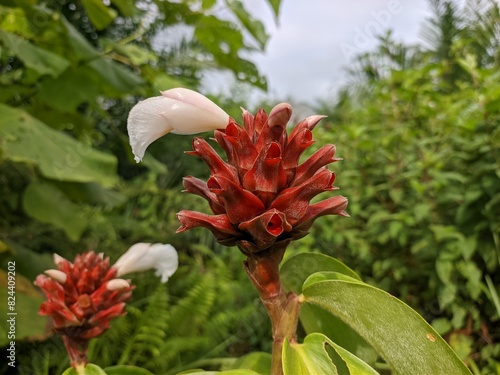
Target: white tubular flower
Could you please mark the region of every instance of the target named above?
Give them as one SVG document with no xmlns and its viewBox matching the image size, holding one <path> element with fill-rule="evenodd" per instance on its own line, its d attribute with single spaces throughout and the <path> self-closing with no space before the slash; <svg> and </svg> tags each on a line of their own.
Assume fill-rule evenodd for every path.
<svg viewBox="0 0 500 375">
<path fill-rule="evenodd" d="M 193 134 L 212 130 L 225 128 L 229 121 L 229 115 L 218 106 L 206 97 L 197 92 L 183 88 L 176 88 L 161 92 L 162 96 L 149 98 L 136 104 L 129 113 L 127 124 L 130 143 L 136 162 L 141 161 L 148 146 L 162 136 L 171 132 L 175 134 Z"/>
<path fill-rule="evenodd" d="M 118 269 L 117 276 L 121 276 L 130 273 L 144 271 L 155 268 L 156 270 L 155 274 L 159 277 L 161 277 L 161 282 L 165 283 L 175 272 L 178 267 L 178 255 L 174 247 L 168 244 L 161 244 L 137 243 L 129 248 L 128 251 L 119 258 L 113 267 Z"/>
</svg>

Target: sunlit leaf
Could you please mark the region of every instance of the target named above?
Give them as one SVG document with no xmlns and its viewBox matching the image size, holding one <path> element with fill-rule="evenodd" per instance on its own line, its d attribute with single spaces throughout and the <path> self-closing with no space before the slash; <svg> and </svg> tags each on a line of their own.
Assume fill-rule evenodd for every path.
<svg viewBox="0 0 500 375">
<path fill-rule="evenodd" d="M 66 112 L 75 111 L 80 103 L 90 102 L 94 102 L 100 91 L 100 86 L 102 83 L 99 76 L 90 68 L 86 66 L 80 67 L 71 67 L 55 79 L 48 79 L 44 80 L 40 87 L 40 94 L 44 101 L 53 107 L 61 111 Z"/>
<path fill-rule="evenodd" d="M 56 180 L 82 182 L 97 182 L 105 186 L 113 186 L 117 181 L 116 168 L 117 162 L 114 156 L 94 149 L 64 134 L 49 127 L 23 111 L 0 104 L 0 148 L 2 152 L 2 158 L 37 165 L 44 176 Z"/>
<path fill-rule="evenodd" d="M 242 2 L 237 0 L 227 0 L 226 3 L 231 10 L 247 30 L 255 39 L 259 44 L 261 49 L 265 49 L 264 48 L 267 42 L 269 36 L 265 33 L 265 28 L 261 21 L 254 19 L 251 15 L 245 8 Z"/>
<path fill-rule="evenodd" d="M 20 59 L 24 63 L 26 67 L 30 68 L 42 75 L 46 74 L 55 77 L 59 76 L 63 71 L 67 69 L 70 64 L 68 60 L 58 55 L 36 46 L 24 39 L 13 34 L 0 30 L 0 37 L 12 53 Z"/>
<path fill-rule="evenodd" d="M 102 0 L 82 0 L 82 3 L 88 15 L 90 20 L 95 27 L 99 30 L 101 30 L 105 28 L 115 19 L 117 15 L 116 11 L 105 5 Z"/>
<path fill-rule="evenodd" d="M 125 67 L 105 58 L 100 58 L 93 61 L 89 64 L 96 72 L 100 74 L 103 79 L 110 85 L 121 92 L 127 93 L 144 82 L 141 77 Z"/>
</svg>

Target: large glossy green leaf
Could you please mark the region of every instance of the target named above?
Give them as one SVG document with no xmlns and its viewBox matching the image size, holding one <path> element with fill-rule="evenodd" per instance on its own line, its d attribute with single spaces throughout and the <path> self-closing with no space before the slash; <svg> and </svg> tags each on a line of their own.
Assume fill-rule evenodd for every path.
<svg viewBox="0 0 500 375">
<path fill-rule="evenodd" d="M 354 330 L 341 320 L 333 316 L 318 306 L 310 305 L 305 305 L 301 308 L 300 317 L 301 323 L 307 333 L 319 332 L 324 334 L 335 342 L 369 363 L 374 363 L 377 358 L 377 355 L 367 342 Z M 302 291 L 302 287 L 306 280 L 312 281 L 316 278 L 326 277 L 319 271 L 334 272 L 344 275 L 358 281 L 360 277 L 351 269 L 341 262 L 331 257 L 318 253 L 302 253 L 291 257 L 286 260 L 281 267 L 280 273 L 283 283 L 287 289 L 299 293 Z"/>
<path fill-rule="evenodd" d="M 307 278 L 314 273 L 324 271 L 329 271 L 341 273 L 358 280 L 360 280 L 359 276 L 354 271 L 344 264 L 336 259 L 320 253 L 300 253 L 289 258 L 283 263 L 280 269 L 280 275 L 283 284 L 288 291 L 293 291 L 297 293 L 301 293 L 303 285 Z"/>
<path fill-rule="evenodd" d="M 24 39 L 14 34 L 8 33 L 0 30 L 0 39 L 7 45 L 11 52 L 15 55 L 24 63 L 26 67 L 30 68 L 42 75 L 46 74 L 55 77 L 59 76 L 62 72 L 68 68 L 70 64 L 69 61 L 59 55 L 53 53 L 36 46 Z"/>
<path fill-rule="evenodd" d="M 64 134 L 49 127 L 31 116 L 24 111 L 0 104 L 0 146 L 2 158 L 8 159 L 18 162 L 24 162 L 36 165 L 44 176 L 56 180 L 82 182 L 97 182 L 105 186 L 111 186 L 115 184 L 118 178 L 116 172 L 117 161 L 114 156 L 94 149 Z"/>
<path fill-rule="evenodd" d="M 74 241 L 78 240 L 88 224 L 88 220 L 82 212 L 81 207 L 71 201 L 59 190 L 53 186 L 47 183 L 34 182 L 28 186 L 23 196 L 23 206 L 26 212 L 32 217 L 42 222 L 51 224 L 65 231 L 69 238 Z"/>
<path fill-rule="evenodd" d="M 397 374 L 412 374 L 419 375 L 438 374 L 471 375 L 469 371 L 449 346 L 429 324 L 417 313 L 401 301 L 381 290 L 365 284 L 340 280 L 330 280 L 313 283 L 303 290 L 303 294 L 307 303 L 319 306 L 341 319 L 359 333 L 387 362 Z"/>
</svg>

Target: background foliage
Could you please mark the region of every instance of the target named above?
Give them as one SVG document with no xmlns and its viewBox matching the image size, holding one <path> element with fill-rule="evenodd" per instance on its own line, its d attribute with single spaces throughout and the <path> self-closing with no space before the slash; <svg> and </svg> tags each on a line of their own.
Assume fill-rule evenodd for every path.
<svg viewBox="0 0 500 375">
<path fill-rule="evenodd" d="M 111 330 L 92 344 L 91 360 L 104 367 L 116 363 L 141 365 L 154 373 L 174 373 L 191 367 L 228 368 L 237 356 L 256 350 L 270 351 L 270 324 L 241 268 L 242 258 L 236 250 L 221 248 L 202 230 L 173 236 L 178 225 L 174 213 L 200 204 L 195 197 L 179 194 L 182 175 L 208 173 L 198 160 L 181 154 L 190 147 L 188 138 L 170 136 L 152 145 L 142 165 L 134 164 L 125 130 L 127 111 L 139 100 L 175 86 L 198 88 L 205 72 L 216 69 L 230 70 L 244 83 L 265 89 L 266 80 L 244 56 L 247 51 L 263 51 L 268 37 L 261 22 L 251 17 L 239 1 L 112 1 L 107 5 L 97 0 L 66 1 L 0 0 L 0 253 L 3 261 L 16 260 L 18 310 L 25 320 L 17 326 L 19 372 L 26 374 L 58 374 L 68 366 L 60 340 L 51 336 L 43 319 L 35 314 L 41 298 L 31 283 L 37 274 L 52 267 L 51 252 L 70 258 L 87 248 L 105 252 L 114 260 L 134 242 L 171 242 L 180 252 L 182 267 L 166 286 L 151 275 L 135 275 L 136 292 L 127 316 L 116 321 Z M 321 218 L 308 237 L 293 245 L 289 252 L 320 251 L 338 258 L 357 271 L 365 281 L 389 291 L 415 308 L 445 337 L 476 374 L 500 374 L 500 302 L 498 298 L 500 251 L 500 60 L 499 7 L 495 1 L 473 1 L 461 9 L 452 2 L 434 0 L 434 16 L 423 26 L 426 46 L 406 46 L 383 34 L 377 49 L 360 56 L 350 74 L 353 83 L 339 94 L 338 103 L 319 103 L 317 111 L 330 117 L 315 129 L 317 144 L 335 143 L 344 162 L 334 164 L 342 194 L 348 196 L 350 219 Z M 237 120 L 240 104 L 230 98 L 214 98 Z M 269 0 L 277 17 L 280 1 Z"/>
</svg>

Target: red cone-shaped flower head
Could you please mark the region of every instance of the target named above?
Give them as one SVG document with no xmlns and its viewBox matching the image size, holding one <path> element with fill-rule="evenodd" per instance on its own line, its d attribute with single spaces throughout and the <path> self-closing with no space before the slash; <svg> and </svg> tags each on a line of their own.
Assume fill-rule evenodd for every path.
<svg viewBox="0 0 500 375">
<path fill-rule="evenodd" d="M 73 263 L 59 256 L 54 256 L 58 270 L 47 270 L 45 275 L 39 275 L 33 283 L 42 289 L 48 299 L 40 307 L 39 314 L 49 316 L 53 323 L 53 331 L 62 335 L 73 367 L 81 366 L 87 363 L 86 353 L 89 339 L 100 335 L 109 328 L 110 320 L 124 314 L 125 303 L 131 296 L 133 288 L 128 280 L 116 278 L 117 268 L 109 267 L 109 258 L 105 258 L 101 255 L 90 251 L 76 256 Z"/>
<path fill-rule="evenodd" d="M 243 109 L 243 127 L 231 119 L 225 130 L 215 130 L 215 140 L 225 152 L 227 162 L 202 138 L 194 138 L 193 151 L 187 152 L 202 159 L 210 167 L 211 175 L 207 183 L 192 176 L 184 178 L 184 185 L 187 192 L 198 195 L 207 200 L 214 215 L 184 210 L 177 215 L 181 223 L 178 233 L 196 227 L 204 227 L 210 230 L 220 243 L 230 246 L 236 245 L 246 255 L 269 249 L 274 246 L 283 247 L 291 240 L 300 238 L 307 234 L 309 229 L 316 218 L 331 214 L 346 216 L 347 198 L 340 196 L 335 196 L 311 205 L 309 201 L 320 193 L 337 189 L 333 185 L 336 175 L 326 167 L 336 161 L 334 145 L 325 145 L 299 165 L 300 154 L 314 143 L 311 131 L 324 116 L 311 116 L 302 121 L 288 134 L 286 127 L 292 113 L 292 107 L 285 102 L 274 107 L 268 115 L 261 109 L 254 116 Z"/>
</svg>

